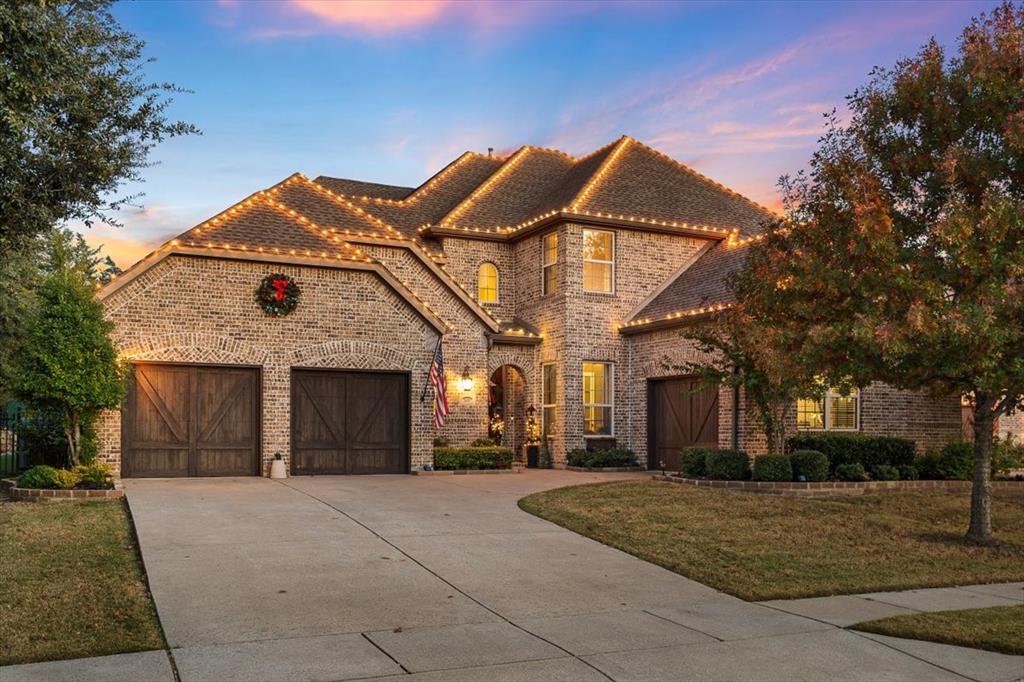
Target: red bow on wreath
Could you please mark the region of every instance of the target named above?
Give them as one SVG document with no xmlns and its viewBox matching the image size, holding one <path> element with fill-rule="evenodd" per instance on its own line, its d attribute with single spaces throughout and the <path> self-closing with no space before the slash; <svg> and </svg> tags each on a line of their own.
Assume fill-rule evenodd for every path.
<svg viewBox="0 0 1024 682">
<path fill-rule="evenodd" d="M 286 295 L 286 289 L 290 283 L 284 279 L 274 279 L 271 283 L 275 290 L 274 297 L 275 301 L 280 302 L 284 300 Z"/>
</svg>

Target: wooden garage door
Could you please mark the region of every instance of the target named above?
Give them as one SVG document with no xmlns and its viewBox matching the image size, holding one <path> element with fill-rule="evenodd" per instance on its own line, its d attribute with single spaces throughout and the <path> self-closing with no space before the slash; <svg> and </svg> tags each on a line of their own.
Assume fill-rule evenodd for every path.
<svg viewBox="0 0 1024 682">
<path fill-rule="evenodd" d="M 407 375 L 395 373 L 303 370 L 292 370 L 292 473 L 297 474 L 362 474 L 407 473 L 409 469 L 409 388 Z"/>
<path fill-rule="evenodd" d="M 693 446 L 718 448 L 718 387 L 707 387 L 695 376 L 650 381 L 648 392 L 648 464 L 651 469 L 659 468 L 662 461 L 667 470 L 679 470 L 679 453 L 683 448 Z"/>
<path fill-rule="evenodd" d="M 134 378 L 129 390 L 122 422 L 123 446 L 123 477 L 162 477 L 254 475 L 258 473 L 258 374 L 255 368 L 177 365 L 138 364 L 134 366 Z"/>
</svg>

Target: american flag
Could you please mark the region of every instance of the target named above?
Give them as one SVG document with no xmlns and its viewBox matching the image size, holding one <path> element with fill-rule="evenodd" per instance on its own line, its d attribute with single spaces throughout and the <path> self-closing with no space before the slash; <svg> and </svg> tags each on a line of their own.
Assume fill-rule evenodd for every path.
<svg viewBox="0 0 1024 682">
<path fill-rule="evenodd" d="M 439 339 L 435 352 L 429 374 L 429 381 L 434 390 L 433 410 L 435 430 L 439 430 L 443 425 L 449 411 L 446 386 L 446 378 L 444 366 L 442 343 Z"/>
</svg>

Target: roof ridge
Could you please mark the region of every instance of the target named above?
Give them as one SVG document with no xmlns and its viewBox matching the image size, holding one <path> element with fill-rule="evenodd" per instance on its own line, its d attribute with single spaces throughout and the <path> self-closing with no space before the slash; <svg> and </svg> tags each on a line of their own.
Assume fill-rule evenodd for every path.
<svg viewBox="0 0 1024 682">
<path fill-rule="evenodd" d="M 320 239 L 338 244 L 344 249 L 354 252 L 355 255 L 372 262 L 376 261 L 351 244 L 336 235 L 336 231 L 328 228 L 323 228 L 303 214 L 270 197 L 271 192 L 269 191 L 261 196 L 263 202 L 267 204 L 272 208 L 290 217 L 302 227 L 310 231 Z"/>
<path fill-rule="evenodd" d="M 409 239 L 402 232 L 382 219 L 350 201 L 347 196 L 334 192 L 328 188 L 298 172 L 298 177 L 307 184 L 312 186 L 315 190 L 325 194 L 333 200 L 374 222 L 393 234 L 398 236 L 392 238 L 401 239 Z"/>
<path fill-rule="evenodd" d="M 504 175 L 521 162 L 535 148 L 528 145 L 523 145 L 504 160 L 502 164 L 471 192 L 436 222 L 439 226 L 449 224 L 455 217 L 464 212 L 485 192 L 492 186 Z"/>
<path fill-rule="evenodd" d="M 467 161 L 472 158 L 491 158 L 477 152 L 466 151 L 445 166 L 418 186 L 408 195 L 400 199 L 390 199 L 377 197 L 344 195 L 339 195 L 369 203 L 404 206 L 417 202 L 431 189 L 437 186 L 441 180 Z"/>
<path fill-rule="evenodd" d="M 629 136 L 624 135 L 610 145 L 604 147 L 613 146 L 614 148 L 609 156 L 603 160 L 587 182 L 576 194 L 568 204 L 568 208 L 573 212 L 578 212 L 583 204 L 593 191 L 596 186 L 604 177 L 608 173 L 612 163 L 625 149 L 632 140 Z"/>
<path fill-rule="evenodd" d="M 778 215 L 775 211 L 759 203 L 723 184 L 701 173 L 693 168 L 654 148 L 640 141 L 630 138 L 632 140 L 642 148 L 670 162 L 689 174 L 701 181 L 744 201 L 759 210 L 774 216 Z"/>
</svg>

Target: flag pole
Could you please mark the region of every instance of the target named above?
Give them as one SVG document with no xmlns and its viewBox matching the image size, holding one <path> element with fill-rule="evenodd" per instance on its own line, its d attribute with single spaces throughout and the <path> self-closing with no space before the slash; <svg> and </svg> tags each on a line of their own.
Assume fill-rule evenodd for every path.
<svg viewBox="0 0 1024 682">
<path fill-rule="evenodd" d="M 430 385 L 430 368 L 428 368 L 428 372 L 421 395 L 420 402 L 424 401 L 427 391 Z M 440 335 L 432 357 L 431 366 L 432 368 L 433 364 L 437 357 L 438 350 L 441 346 L 443 339 L 443 335 Z"/>
</svg>

